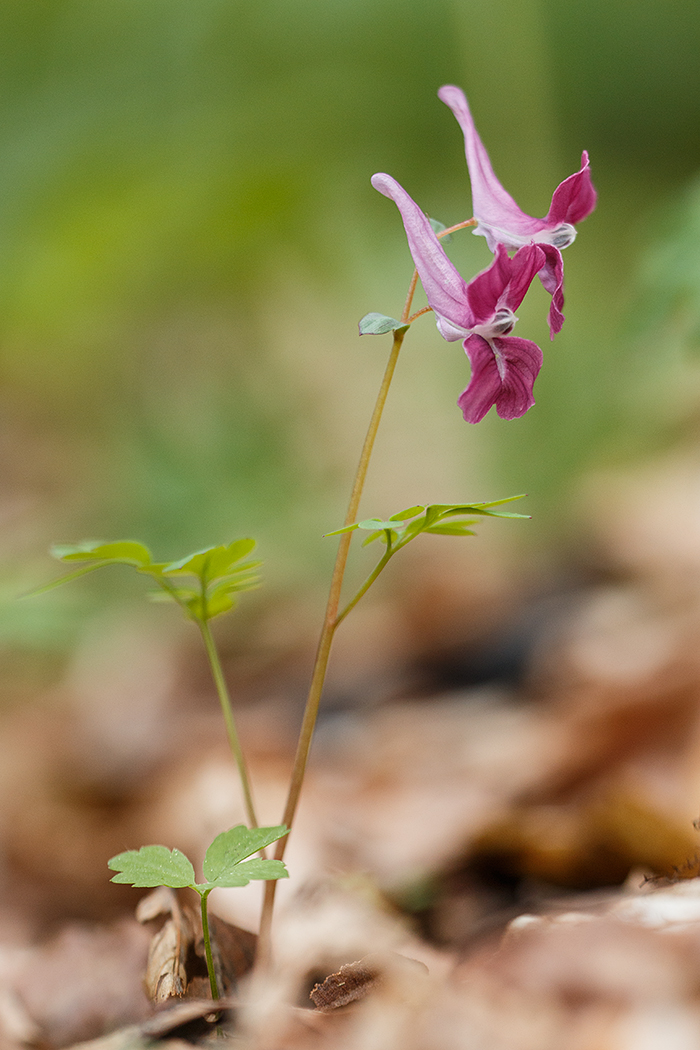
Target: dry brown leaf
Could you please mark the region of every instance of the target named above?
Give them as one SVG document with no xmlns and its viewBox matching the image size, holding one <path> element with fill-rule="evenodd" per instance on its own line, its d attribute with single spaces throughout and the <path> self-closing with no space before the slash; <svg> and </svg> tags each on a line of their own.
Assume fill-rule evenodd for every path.
<svg viewBox="0 0 700 1050">
<path fill-rule="evenodd" d="M 394 952 L 376 952 L 366 956 L 358 961 L 341 966 L 339 971 L 328 976 L 323 982 L 316 984 L 310 993 L 310 997 L 319 1011 L 330 1011 L 365 998 L 371 991 L 387 983 L 387 978 L 391 978 L 396 992 L 397 976 L 405 987 L 424 979 L 428 971 L 424 964 Z"/>
<path fill-rule="evenodd" d="M 309 996 L 318 1010 L 325 1011 L 333 1010 L 364 998 L 381 979 L 381 973 L 375 968 L 369 968 L 360 960 L 340 967 L 339 971 L 330 975 L 321 983 L 317 983 L 311 991 Z"/>
<path fill-rule="evenodd" d="M 144 984 L 149 999 L 158 1005 L 174 998 L 206 998 L 210 991 L 200 917 L 191 907 L 180 904 L 176 893 L 171 888 L 159 887 L 140 901 L 135 915 L 140 922 L 152 921 L 163 915 L 169 916 L 151 941 Z M 250 932 L 233 925 L 214 915 L 210 915 L 211 947 L 218 987 L 223 996 L 235 991 L 238 979 L 252 968 L 257 937 Z"/>
<path fill-rule="evenodd" d="M 174 890 L 161 886 L 140 901 L 136 910 L 136 918 L 142 923 L 151 921 L 164 914 L 170 916 L 154 935 L 150 945 L 144 983 L 146 993 L 150 1000 L 159 1005 L 174 997 L 180 998 L 186 993 L 188 984 L 187 961 L 194 939 L 194 915 L 191 909 L 180 906 Z"/>
<path fill-rule="evenodd" d="M 110 926 L 90 926 L 74 923 L 66 925 L 54 938 L 44 944 L 7 954 L 2 961 L 5 969 L 0 975 L 21 1002 L 27 1014 L 40 1029 L 44 1045 L 55 1047 L 93 1038 L 119 1025 L 137 1023 L 149 1014 L 149 1007 L 140 984 L 147 953 L 147 938 L 144 930 L 132 920 L 123 920 Z"/>
</svg>

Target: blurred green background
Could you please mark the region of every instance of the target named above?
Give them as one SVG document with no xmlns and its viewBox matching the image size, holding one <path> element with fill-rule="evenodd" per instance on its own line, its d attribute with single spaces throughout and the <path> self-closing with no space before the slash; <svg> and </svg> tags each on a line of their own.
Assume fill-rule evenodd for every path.
<svg viewBox="0 0 700 1050">
<path fill-rule="evenodd" d="M 700 6 L 676 0 L 322 0 L 248 2 L 222 0 L 3 0 L 0 4 L 0 533 L 5 597 L 0 613 L 0 641 L 9 649 L 64 647 L 116 583 L 16 604 L 13 596 L 57 572 L 45 554 L 48 543 L 94 537 L 143 539 L 164 559 L 247 533 L 259 538 L 271 597 L 298 587 L 322 589 L 334 547 L 319 536 L 342 522 L 349 483 L 389 347 L 388 337 L 358 339 L 356 321 L 370 309 L 398 315 L 412 268 L 397 210 L 368 183 L 376 170 L 395 175 L 428 213 L 450 225 L 471 215 L 461 132 L 435 90 L 450 81 L 465 88 L 497 174 L 526 212 L 544 215 L 556 184 L 578 168 L 581 149 L 589 149 L 600 205 L 566 255 L 567 324 L 553 345 L 547 337 L 545 293 L 535 288 L 520 312 L 519 334 L 542 344 L 546 362 L 536 387 L 537 407 L 519 421 L 503 422 L 492 413 L 477 429 L 464 423 L 455 402 L 470 374 L 459 344 L 444 344 L 427 317 L 407 337 L 364 505 L 367 513 L 390 513 L 408 502 L 495 498 L 527 490 L 534 522 L 518 540 L 531 546 L 566 544 L 580 527 L 571 507 L 582 474 L 600 465 L 625 462 L 695 434 L 700 406 L 700 384 L 694 355 L 700 324 Z M 449 250 L 467 277 L 490 261 L 484 240 L 464 232 Z"/>
</svg>

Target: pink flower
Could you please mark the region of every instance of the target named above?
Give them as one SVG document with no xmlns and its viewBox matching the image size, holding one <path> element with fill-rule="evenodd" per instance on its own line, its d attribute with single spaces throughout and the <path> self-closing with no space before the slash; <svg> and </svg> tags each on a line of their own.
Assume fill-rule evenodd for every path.
<svg viewBox="0 0 700 1050">
<path fill-rule="evenodd" d="M 583 151 L 580 170 L 563 181 L 554 192 L 547 215 L 541 219 L 526 215 L 504 189 L 494 173 L 487 153 L 476 130 L 465 95 L 458 87 L 447 85 L 439 89 L 438 96 L 453 112 L 464 133 L 466 157 L 471 181 L 473 209 L 478 225 L 474 232 L 485 237 L 491 251 L 495 252 L 499 244 L 510 250 L 516 250 L 528 244 L 538 244 L 544 252 L 546 260 L 540 275 L 541 282 L 552 297 L 549 324 L 552 337 L 563 326 L 563 262 L 560 251 L 572 243 L 576 235 L 575 224 L 587 217 L 595 208 L 597 195 L 590 178 L 588 154 Z"/>
<path fill-rule="evenodd" d="M 472 379 L 457 401 L 467 422 L 478 423 L 494 404 L 500 418 L 511 419 L 522 416 L 534 403 L 533 386 L 542 363 L 542 350 L 532 341 L 509 336 L 517 319 L 514 313 L 522 301 L 533 279 L 546 263 L 545 251 L 540 245 L 526 244 L 510 259 L 505 245 L 496 244 L 496 256 L 492 264 L 467 284 L 446 255 L 427 217 L 399 184 L 386 173 L 372 176 L 372 186 L 396 203 L 402 217 L 410 249 L 430 306 L 435 312 L 439 331 L 448 342 L 461 339 L 472 366 Z"/>
</svg>

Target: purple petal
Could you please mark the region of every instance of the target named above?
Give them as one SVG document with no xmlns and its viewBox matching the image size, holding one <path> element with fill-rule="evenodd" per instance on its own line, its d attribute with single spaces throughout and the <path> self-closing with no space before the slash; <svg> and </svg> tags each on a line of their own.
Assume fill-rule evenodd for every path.
<svg viewBox="0 0 700 1050">
<path fill-rule="evenodd" d="M 528 245 L 518 250 L 512 259 L 508 256 L 507 248 L 502 244 L 497 244 L 494 262 L 485 270 L 480 273 L 469 283 L 467 291 L 470 306 L 478 324 L 483 324 L 489 321 L 497 310 L 503 308 L 513 311 L 519 307 L 533 279 L 546 263 L 546 253 L 539 245 Z"/>
<path fill-rule="evenodd" d="M 429 303 L 437 315 L 444 317 L 449 323 L 463 330 L 472 327 L 474 322 L 468 303 L 466 283 L 445 253 L 427 217 L 396 180 L 384 173 L 377 173 L 371 179 L 373 187 L 396 203 L 402 217 L 411 253 Z M 452 338 L 460 338 L 463 332 Z"/>
<path fill-rule="evenodd" d="M 545 289 L 552 297 L 548 319 L 551 339 L 561 330 L 564 322 L 563 307 L 564 303 L 563 284 L 563 260 L 560 251 L 554 246 L 544 244 L 540 246 L 546 258 L 546 263 L 539 273 L 540 279 Z"/>
<path fill-rule="evenodd" d="M 533 244 L 520 248 L 510 261 L 511 265 L 511 274 L 503 301 L 500 305 L 514 311 L 520 306 L 535 276 L 546 266 L 548 246 L 541 246 Z M 557 253 L 561 260 L 561 255 Z"/>
<path fill-rule="evenodd" d="M 447 85 L 439 89 L 438 96 L 451 110 L 459 123 L 464 135 L 466 157 L 471 181 L 474 218 L 500 232 L 516 234 L 520 238 L 527 237 L 541 229 L 542 220 L 535 220 L 525 214 L 503 187 L 493 171 L 488 155 L 478 134 L 464 93 L 457 86 Z M 494 245 L 502 239 L 498 236 L 491 238 L 485 230 L 491 251 L 495 250 Z M 508 243 L 504 237 L 503 243 Z"/>
<path fill-rule="evenodd" d="M 555 226 L 563 222 L 574 225 L 588 216 L 596 208 L 597 194 L 591 180 L 588 153 L 584 150 L 581 161 L 581 169 L 567 178 L 558 186 L 553 195 L 548 215 L 544 221 L 548 226 Z"/>
<path fill-rule="evenodd" d="M 467 291 L 470 306 L 475 319 L 475 323 L 483 324 L 490 320 L 496 310 L 497 305 L 507 286 L 511 276 L 512 268 L 512 263 L 505 246 L 500 244 L 496 248 L 495 258 L 489 267 L 477 274 L 469 283 Z"/>
<path fill-rule="evenodd" d="M 480 336 L 472 335 L 463 342 L 472 367 L 472 376 L 469 384 L 457 401 L 467 422 L 478 423 L 484 416 L 494 404 L 499 416 L 504 419 L 518 418 L 534 405 L 533 386 L 542 364 L 542 350 L 531 341 L 513 337 L 500 337 L 488 342 Z"/>
</svg>

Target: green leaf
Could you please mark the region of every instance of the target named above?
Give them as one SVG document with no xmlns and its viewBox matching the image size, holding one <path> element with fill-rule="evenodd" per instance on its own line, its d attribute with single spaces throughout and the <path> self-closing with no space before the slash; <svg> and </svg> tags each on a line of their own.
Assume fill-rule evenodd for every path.
<svg viewBox="0 0 700 1050">
<path fill-rule="evenodd" d="M 370 312 L 363 317 L 359 323 L 359 331 L 360 335 L 381 335 L 393 331 L 398 331 L 407 329 L 410 326 L 390 316 L 375 312 Z"/>
<path fill-rule="evenodd" d="M 186 856 L 177 849 L 170 850 L 163 845 L 151 845 L 119 854 L 109 860 L 108 865 L 110 869 L 119 873 L 110 880 L 115 883 L 128 884 L 138 887 L 154 887 L 162 885 L 174 888 L 190 886 L 195 883 L 195 874 L 193 866 Z"/>
<path fill-rule="evenodd" d="M 437 236 L 448 228 L 440 221 L 429 217 L 430 224 Z M 451 233 L 440 237 L 441 243 L 450 243 L 452 239 Z"/>
<path fill-rule="evenodd" d="M 169 563 L 162 569 L 163 574 L 169 575 L 174 574 L 192 575 L 199 576 L 206 570 L 210 556 L 218 549 L 222 547 L 211 546 L 197 551 L 187 555 L 182 558 Z"/>
<path fill-rule="evenodd" d="M 19 595 L 19 599 L 30 598 L 44 594 L 65 583 L 67 583 L 96 570 L 104 566 L 113 563 L 106 561 L 101 561 L 94 564 L 83 567 L 47 583 L 34 588 L 23 594 Z"/>
<path fill-rule="evenodd" d="M 102 541 L 84 541 L 74 545 L 53 545 L 50 551 L 53 557 L 64 562 L 98 560 L 108 563 L 113 562 L 141 567 L 151 564 L 151 553 L 145 545 L 136 541 L 118 541 L 106 543 Z"/>
<path fill-rule="evenodd" d="M 411 540 L 422 532 L 426 530 L 426 515 L 421 515 L 421 516 L 408 524 L 401 534 L 401 545 L 404 546 Z"/>
<path fill-rule="evenodd" d="M 326 538 L 334 536 L 339 535 L 356 530 L 359 526 L 359 523 L 355 523 L 324 534 L 323 538 Z"/>
<path fill-rule="evenodd" d="M 200 615 L 205 619 L 209 620 L 233 609 L 236 603 L 236 599 L 232 597 L 226 592 L 222 592 L 215 595 L 207 596 L 206 601 L 206 610 L 202 609 L 202 602 L 199 603 L 199 607 L 202 611 Z"/>
<path fill-rule="evenodd" d="M 288 871 L 285 865 L 282 861 L 272 859 L 268 860 L 258 859 L 253 859 L 244 861 L 236 865 L 236 872 L 242 874 L 249 880 L 257 879 L 264 880 L 269 880 L 289 877 Z M 226 885 L 219 880 L 218 885 Z"/>
<path fill-rule="evenodd" d="M 467 523 L 458 523 L 456 527 L 435 528 L 443 517 L 463 514 L 509 518 L 527 519 L 531 516 L 510 512 L 496 511 L 492 509 L 525 497 L 524 494 L 495 501 L 469 504 L 449 504 L 415 505 L 391 515 L 388 519 L 372 518 L 351 524 L 325 534 L 326 538 L 359 529 L 368 531 L 372 534 L 363 540 L 362 547 L 380 539 L 387 540 L 386 531 L 390 531 L 392 546 L 399 548 L 404 546 L 422 532 L 432 532 L 447 535 L 474 535 L 463 527 Z"/>
<path fill-rule="evenodd" d="M 426 508 L 424 522 L 424 528 L 429 528 L 438 521 L 441 516 L 448 507 L 445 505 L 428 505 Z"/>
<path fill-rule="evenodd" d="M 513 512 L 499 512 L 491 511 L 491 508 L 500 506 L 526 497 L 527 494 L 521 494 L 516 496 L 494 501 L 464 505 L 461 512 L 468 513 L 475 513 L 490 516 L 495 516 L 507 518 L 519 518 L 528 519 L 532 516 L 520 514 Z M 460 512 L 455 508 L 455 512 Z"/>
<path fill-rule="evenodd" d="M 421 505 L 418 505 L 407 508 L 407 509 L 390 516 L 389 521 L 394 521 L 412 518 L 421 513 L 425 510 L 425 506 Z"/>
<path fill-rule="evenodd" d="M 405 524 L 394 519 L 384 520 L 376 518 L 370 518 L 357 523 L 359 528 L 365 530 L 374 530 L 378 529 L 385 530 L 393 530 L 402 525 Z"/>
<path fill-rule="evenodd" d="M 217 885 L 224 885 L 220 880 L 231 874 L 233 868 L 243 860 L 284 836 L 288 830 L 285 825 L 249 829 L 242 823 L 216 837 L 206 852 L 203 867 L 205 877 L 208 881 Z"/>
<path fill-rule="evenodd" d="M 167 564 L 163 567 L 162 572 L 168 575 L 179 574 L 194 575 L 207 580 L 211 580 L 228 573 L 234 564 L 248 555 L 256 547 L 256 541 L 251 538 L 244 538 L 227 545 L 218 545 L 200 550 Z M 237 571 L 241 571 L 251 569 L 261 564 L 258 560 L 239 567 Z"/>
<path fill-rule="evenodd" d="M 362 541 L 362 547 L 364 547 L 379 539 L 386 541 L 386 530 L 380 530 L 372 533 Z M 397 534 L 392 531 L 391 533 L 392 541 L 392 545 Z"/>
<path fill-rule="evenodd" d="M 228 888 L 244 886 L 254 879 L 270 880 L 289 877 L 287 869 L 283 862 L 275 860 L 250 860 L 235 864 L 230 869 L 223 871 L 217 879 L 206 884 L 206 889 L 219 888 Z"/>
<path fill-rule="evenodd" d="M 255 567 L 262 564 L 260 561 L 253 563 L 247 563 L 238 570 L 231 574 L 222 577 L 209 585 L 208 590 L 208 595 L 213 595 L 220 591 L 233 592 L 254 589 L 260 585 L 260 575 L 254 571 Z"/>
<path fill-rule="evenodd" d="M 447 522 L 434 525 L 424 530 L 428 534 L 453 535 L 457 536 L 464 535 L 475 535 L 474 531 L 467 527 L 475 522 L 466 522 L 462 523 L 456 522 Z"/>
</svg>

